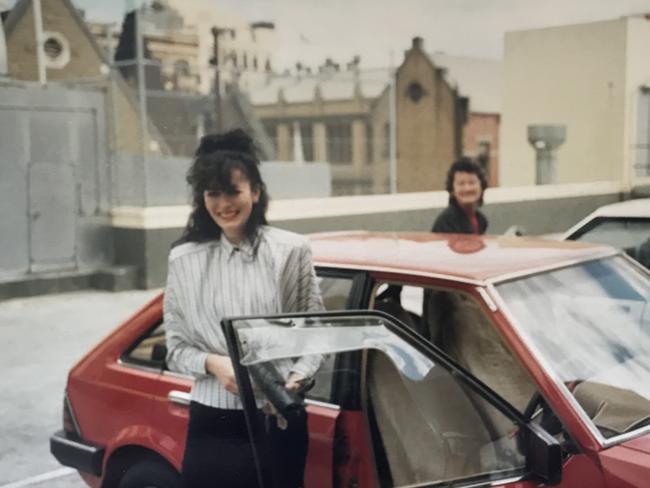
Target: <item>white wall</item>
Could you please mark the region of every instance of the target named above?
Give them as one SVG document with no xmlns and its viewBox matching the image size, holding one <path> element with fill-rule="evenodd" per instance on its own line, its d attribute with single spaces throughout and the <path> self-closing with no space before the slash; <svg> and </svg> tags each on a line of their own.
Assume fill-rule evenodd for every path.
<svg viewBox="0 0 650 488">
<path fill-rule="evenodd" d="M 558 151 L 558 183 L 572 183 L 605 180 L 623 180 L 625 110 L 626 18 L 609 21 L 508 33 L 505 39 L 505 61 L 504 105 L 501 123 L 500 183 L 504 186 L 532 185 L 535 180 L 535 153 L 527 140 L 527 127 L 531 124 L 565 124 L 567 128 L 567 140 Z"/>
<path fill-rule="evenodd" d="M 634 145 L 638 142 L 638 127 L 639 121 L 638 108 L 641 85 L 650 86 L 650 22 L 642 17 L 628 18 L 627 45 L 627 63 L 626 78 L 625 101 L 627 109 L 627 115 L 625 120 L 626 136 L 624 151 L 627 171 L 626 178 L 630 185 L 650 183 L 650 178 L 637 178 L 633 166 L 637 161 Z"/>
</svg>

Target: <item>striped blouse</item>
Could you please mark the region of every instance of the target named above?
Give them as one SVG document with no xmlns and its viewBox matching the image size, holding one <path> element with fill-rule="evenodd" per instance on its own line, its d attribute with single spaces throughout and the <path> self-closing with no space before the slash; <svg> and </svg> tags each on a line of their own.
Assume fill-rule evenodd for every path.
<svg viewBox="0 0 650 488">
<path fill-rule="evenodd" d="M 226 409 L 242 409 L 240 398 L 228 392 L 215 377 L 206 373 L 205 364 L 209 352 L 227 356 L 227 346 L 220 324 L 221 319 L 226 316 L 258 315 L 323 310 L 323 305 L 312 261 L 312 255 L 307 239 L 297 234 L 267 226 L 262 226 L 253 242 L 246 240 L 236 247 L 225 238 L 199 243 L 186 243 L 173 248 L 169 256 L 168 277 L 164 300 L 164 317 L 168 350 L 167 363 L 172 371 L 193 375 L 195 379 L 192 395 L 193 400 L 209 406 Z M 294 363 L 288 360 L 277 366 L 286 377 L 292 371 L 308 376 L 314 374 L 320 363 L 320 358 L 307 356 Z"/>
</svg>

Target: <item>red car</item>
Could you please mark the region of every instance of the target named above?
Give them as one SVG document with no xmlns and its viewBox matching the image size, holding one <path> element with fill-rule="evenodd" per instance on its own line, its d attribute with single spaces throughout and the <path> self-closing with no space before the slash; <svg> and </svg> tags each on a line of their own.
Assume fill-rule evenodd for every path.
<svg viewBox="0 0 650 488">
<path fill-rule="evenodd" d="M 312 246 L 327 313 L 225 319 L 221 325 L 226 334 L 259 463 L 250 469 L 266 470 L 265 448 L 254 411 L 256 399 L 264 394 L 282 415 L 290 415 L 295 404 L 279 404 L 259 374 L 272 363 L 316 354 L 322 362 L 306 400 L 310 438 L 305 487 L 445 486 L 530 488 L 543 486 L 613 488 L 649 486 L 650 473 L 650 279 L 647 270 L 612 248 L 572 242 L 556 242 L 519 238 L 440 235 L 420 233 L 359 233 L 312 235 Z M 64 429 L 51 437 L 51 451 L 62 464 L 76 468 L 89 486 L 109 488 L 176 487 L 183 453 L 191 379 L 167 370 L 161 295 L 112 332 L 70 371 L 64 401 Z"/>
</svg>

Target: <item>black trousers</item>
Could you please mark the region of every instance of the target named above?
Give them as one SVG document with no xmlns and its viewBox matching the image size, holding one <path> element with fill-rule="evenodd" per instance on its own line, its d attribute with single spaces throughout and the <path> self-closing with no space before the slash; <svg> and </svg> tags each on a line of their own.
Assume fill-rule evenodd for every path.
<svg viewBox="0 0 650 488">
<path fill-rule="evenodd" d="M 258 488 L 257 471 L 243 411 L 218 409 L 195 402 L 191 402 L 186 445 L 182 469 L 182 475 L 185 488 Z M 259 453 L 268 469 L 262 476 L 265 488 L 299 488 L 303 486 L 303 477 L 308 445 L 308 437 L 306 415 L 291 420 L 286 430 L 279 429 L 273 417 L 266 419 L 263 413 L 259 412 L 257 420 L 265 427 L 266 434 L 258 447 Z"/>
</svg>

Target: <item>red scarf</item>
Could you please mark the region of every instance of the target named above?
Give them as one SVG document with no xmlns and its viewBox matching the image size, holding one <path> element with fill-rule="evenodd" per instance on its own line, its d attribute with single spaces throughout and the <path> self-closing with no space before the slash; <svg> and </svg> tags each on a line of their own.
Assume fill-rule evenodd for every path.
<svg viewBox="0 0 650 488">
<path fill-rule="evenodd" d="M 463 206 L 461 207 L 467 216 L 471 225 L 473 233 L 477 235 L 480 234 L 480 230 L 476 212 L 474 206 Z"/>
</svg>

